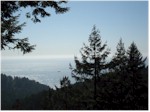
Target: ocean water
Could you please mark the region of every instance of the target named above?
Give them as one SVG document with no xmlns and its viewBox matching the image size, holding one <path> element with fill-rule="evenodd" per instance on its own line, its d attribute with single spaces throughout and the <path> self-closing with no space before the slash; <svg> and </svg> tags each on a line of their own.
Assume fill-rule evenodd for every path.
<svg viewBox="0 0 150 112">
<path fill-rule="evenodd" d="M 71 71 L 69 68 L 69 64 L 72 64 L 74 67 L 74 59 L 69 57 L 67 58 L 63 57 L 63 58 L 58 57 L 56 58 L 52 57 L 54 58 L 2 58 L 1 61 L 1 73 L 3 73 L 10 76 L 14 77 L 15 76 L 22 77 L 26 77 L 30 79 L 30 80 L 34 80 L 46 85 L 50 86 L 51 88 L 55 88 L 55 84 L 58 88 L 60 85 L 60 81 L 64 76 L 68 76 L 72 84 L 73 83 L 76 81 L 71 77 Z M 146 65 L 148 65 L 148 61 L 146 59 Z"/>
<path fill-rule="evenodd" d="M 32 58 L 34 59 L 2 59 L 1 62 L 1 73 L 12 76 L 25 77 L 29 78 L 29 79 L 37 81 L 41 83 L 49 86 L 53 88 L 55 87 L 55 84 L 58 88 L 60 85 L 60 78 L 61 80 L 64 76 L 68 76 L 71 81 L 71 83 L 73 83 L 75 82 L 73 78 L 71 76 L 71 69 L 70 71 L 69 66 L 70 62 L 72 65 L 74 62 L 73 58 L 60 58 L 40 59 L 36 59 Z"/>
</svg>

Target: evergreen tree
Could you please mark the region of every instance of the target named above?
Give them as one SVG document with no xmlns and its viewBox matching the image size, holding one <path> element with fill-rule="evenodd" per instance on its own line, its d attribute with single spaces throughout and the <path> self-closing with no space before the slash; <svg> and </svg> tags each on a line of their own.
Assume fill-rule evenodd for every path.
<svg viewBox="0 0 150 112">
<path fill-rule="evenodd" d="M 28 43 L 28 38 L 21 39 L 15 38 L 14 39 L 15 35 L 15 34 L 20 33 L 22 31 L 22 27 L 25 26 L 25 23 L 21 24 L 17 24 L 19 23 L 18 18 L 20 16 L 13 16 L 15 17 L 10 17 L 7 21 L 7 19 L 2 20 L 1 23 L 1 49 L 4 50 L 7 46 L 10 49 L 20 49 L 23 53 L 23 54 L 31 52 L 33 49 L 34 51 L 35 45 L 30 45 L 29 41 Z"/>
<path fill-rule="evenodd" d="M 63 3 L 66 3 L 66 1 L 1 1 L 1 49 L 4 50 L 6 49 L 4 48 L 15 49 L 20 49 L 23 53 L 23 54 L 33 51 L 35 47 L 35 45 L 30 45 L 29 41 L 28 43 L 28 38 L 21 39 L 19 38 L 15 38 L 15 35 L 21 32 L 23 27 L 24 25 L 25 27 L 25 23 L 19 25 L 18 18 L 20 15 L 15 16 L 15 14 L 22 10 L 24 9 L 22 8 L 31 8 L 31 11 L 26 13 L 26 17 L 31 19 L 34 23 L 41 22 L 40 17 L 43 18 L 49 16 L 50 16 L 50 12 L 47 12 L 45 9 L 50 7 L 51 8 L 55 9 L 55 12 L 58 14 L 64 13 L 68 11 L 69 8 L 67 7 L 61 7 L 62 2 Z M 21 11 L 20 13 L 21 14 Z"/>
<path fill-rule="evenodd" d="M 127 64 L 128 72 L 133 73 L 139 72 L 141 69 L 145 68 L 145 62 L 147 58 L 142 59 L 144 58 L 143 57 L 139 50 L 138 49 L 135 43 L 133 42 L 128 49 L 127 54 Z"/>
<path fill-rule="evenodd" d="M 94 26 L 91 33 L 89 37 L 89 45 L 85 45 L 84 43 L 84 47 L 80 49 L 82 50 L 80 52 L 82 57 L 80 61 L 76 56 L 75 59 L 75 69 L 74 67 L 73 69 L 71 65 L 72 72 L 72 78 L 73 76 L 76 80 L 77 81 L 83 81 L 91 79 L 94 79 L 94 99 L 96 100 L 97 81 L 97 78 L 99 78 L 102 72 L 106 67 L 106 58 L 110 52 L 110 50 L 105 48 L 107 47 L 107 46 L 106 42 L 105 44 L 102 44 L 101 38 L 99 30 L 96 29 L 96 26 Z"/>
<path fill-rule="evenodd" d="M 127 58 L 126 53 L 124 46 L 124 42 L 123 44 L 122 40 L 121 38 L 116 48 L 117 50 L 117 51 L 113 57 L 112 61 L 110 63 L 110 69 L 114 71 L 120 73 L 118 72 L 122 72 L 125 71 L 127 62 Z"/>
<path fill-rule="evenodd" d="M 113 84 L 114 82 L 117 86 L 116 85 L 117 90 L 116 91 L 112 91 L 112 93 L 111 94 L 115 96 L 119 99 L 121 100 L 116 100 L 118 104 L 117 105 L 118 107 L 116 108 L 121 108 L 124 104 L 123 98 L 124 99 L 126 93 L 125 88 L 127 81 L 126 83 L 127 76 L 126 74 L 127 60 L 126 52 L 124 46 L 124 42 L 123 44 L 122 39 L 120 39 L 118 45 L 117 43 L 116 52 L 111 61 L 109 65 L 110 65 L 109 67 L 111 71 L 110 73 L 112 78 L 113 79 L 109 79 L 113 82 L 110 82 Z M 112 76 L 114 75 L 116 78 L 116 79 Z M 108 90 L 111 91 L 111 90 L 112 89 Z"/>
<path fill-rule="evenodd" d="M 143 57 L 139 50 L 138 49 L 135 43 L 133 42 L 128 49 L 127 54 L 127 71 L 130 77 L 128 83 L 130 83 L 131 88 L 129 92 L 128 93 L 127 98 L 130 103 L 131 101 L 131 105 L 133 109 L 138 108 L 139 103 L 138 105 L 139 102 L 140 104 L 139 98 L 141 93 L 142 87 L 143 89 L 142 75 L 142 71 L 145 67 L 145 62 L 146 58 L 143 59 Z M 142 97 L 141 99 L 143 99 Z"/>
<path fill-rule="evenodd" d="M 64 76 L 62 80 L 60 80 L 60 84 L 61 88 L 64 87 L 66 87 L 70 85 L 70 81 L 68 77 L 65 76 L 65 78 Z"/>
</svg>

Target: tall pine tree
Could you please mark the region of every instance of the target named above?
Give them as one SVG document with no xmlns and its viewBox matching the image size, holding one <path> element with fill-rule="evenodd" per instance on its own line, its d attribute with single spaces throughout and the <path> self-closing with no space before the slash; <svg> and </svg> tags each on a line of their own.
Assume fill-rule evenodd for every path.
<svg viewBox="0 0 150 112">
<path fill-rule="evenodd" d="M 145 67 L 145 62 L 147 58 L 143 58 L 142 54 L 140 52 L 137 47 L 135 43 L 133 42 L 128 49 L 127 54 L 127 69 L 129 77 L 130 77 L 128 83 L 132 83 L 130 84 L 131 88 L 130 91 L 129 91 L 127 96 L 128 96 L 127 98 L 129 102 L 132 102 L 131 105 L 133 109 L 138 108 L 139 102 L 140 104 L 139 98 L 141 93 L 141 89 L 143 92 L 142 87 L 143 89 L 142 78 L 142 71 Z M 141 99 L 143 99 L 142 97 Z"/>
<path fill-rule="evenodd" d="M 107 44 L 105 43 L 106 44 L 102 44 L 101 38 L 99 30 L 96 29 L 96 26 L 94 26 L 91 33 L 89 37 L 89 45 L 84 45 L 81 49 L 80 54 L 81 52 L 81 60 L 76 57 L 75 58 L 75 68 L 72 68 L 71 66 L 72 71 L 72 75 L 76 80 L 77 81 L 84 81 L 90 79 L 94 79 L 94 98 L 96 101 L 97 85 L 97 80 L 100 76 L 102 72 L 106 67 L 106 57 L 109 55 L 110 51 L 108 48 L 106 50 Z"/>
</svg>

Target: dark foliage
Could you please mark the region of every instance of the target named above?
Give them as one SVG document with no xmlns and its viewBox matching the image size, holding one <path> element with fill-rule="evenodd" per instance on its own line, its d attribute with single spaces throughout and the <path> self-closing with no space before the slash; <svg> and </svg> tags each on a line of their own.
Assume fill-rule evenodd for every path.
<svg viewBox="0 0 150 112">
<path fill-rule="evenodd" d="M 70 85 L 70 81 L 68 77 L 65 76 L 65 78 L 64 76 L 62 80 L 60 80 L 60 84 L 61 88 L 64 87 L 66 87 Z"/>
<path fill-rule="evenodd" d="M 116 52 L 111 61 L 109 65 L 109 69 L 113 72 L 114 71 L 119 73 L 120 72 L 124 72 L 127 67 L 127 57 L 126 52 L 124 46 L 124 42 L 123 44 L 122 40 L 121 38 L 116 48 L 117 51 Z"/>
<path fill-rule="evenodd" d="M 28 53 L 35 49 L 35 45 L 30 45 L 29 41 L 28 43 L 28 38 L 21 39 L 19 38 L 15 38 L 15 35 L 19 33 L 21 33 L 22 29 L 25 25 L 25 23 L 19 24 L 18 18 L 20 15 L 15 16 L 14 14 L 20 11 L 20 14 L 23 8 L 29 7 L 31 8 L 31 12 L 27 12 L 26 15 L 27 18 L 31 18 L 31 19 L 34 23 L 41 22 L 40 18 L 44 18 L 45 17 L 50 16 L 50 12 L 46 11 L 47 8 L 50 8 L 55 9 L 56 14 L 61 14 L 66 12 L 70 9 L 67 7 L 61 7 L 62 2 L 63 3 L 68 3 L 64 1 L 59 2 L 53 1 L 1 1 L 1 38 L 1 49 L 4 50 L 6 49 L 4 48 L 15 49 L 19 49 L 24 53 L 22 54 Z"/>
<path fill-rule="evenodd" d="M 81 60 L 76 57 L 75 57 L 74 61 L 75 59 L 75 68 L 71 67 L 73 66 L 70 67 L 72 71 L 72 75 L 76 80 L 77 81 L 81 81 L 81 82 L 86 80 L 99 77 L 101 74 L 102 70 L 106 69 L 106 59 L 107 57 L 110 53 L 110 49 L 106 49 L 107 45 L 106 43 L 104 44 L 102 44 L 101 38 L 99 30 L 96 29 L 96 26 L 94 26 L 91 33 L 89 37 L 89 45 L 85 45 L 85 43 L 83 49 L 82 47 L 80 52 L 81 54 L 81 58 L 82 56 Z M 95 73 L 96 71 L 96 75 Z"/>
<path fill-rule="evenodd" d="M 109 73 L 101 76 L 101 77 L 97 84 L 98 86 L 97 91 L 98 97 L 97 95 L 97 99 L 96 103 L 93 97 L 93 80 L 83 81 L 85 82 L 79 82 L 72 85 L 66 86 L 68 87 L 57 88 L 57 90 L 54 90 L 50 89 L 31 96 L 25 98 L 20 100 L 20 104 L 21 110 L 93 110 L 93 106 L 95 111 L 96 110 L 147 110 L 148 108 L 148 69 L 146 68 L 142 70 L 140 74 L 137 74 L 142 77 L 140 77 L 138 82 L 136 82 L 136 88 L 133 95 L 132 80 L 129 73 L 123 76 L 121 75 L 123 74 Z"/>
<path fill-rule="evenodd" d="M 139 72 L 141 69 L 145 68 L 145 62 L 147 58 L 142 59 L 144 58 L 143 57 L 139 50 L 138 49 L 135 43 L 133 42 L 128 49 L 127 53 L 128 61 L 127 59 L 128 63 L 127 61 L 128 64 L 127 69 L 128 67 L 128 72 L 133 73 Z"/>
<path fill-rule="evenodd" d="M 106 44 L 102 44 L 101 38 L 99 30 L 96 29 L 96 26 L 94 26 L 91 33 L 89 37 L 89 45 L 85 45 L 84 43 L 84 47 L 83 47 L 80 52 L 82 57 L 81 62 L 76 56 L 75 59 L 75 68 L 70 67 L 72 71 L 72 77 L 76 79 L 76 81 L 83 81 L 91 79 L 94 79 L 93 89 L 94 91 L 94 95 L 93 95 L 96 102 L 97 92 L 97 83 L 98 77 L 99 79 L 102 74 L 102 71 L 106 69 L 107 63 L 106 64 L 106 59 L 110 53 L 110 50 L 107 48 L 106 50 L 107 44 L 105 43 Z M 95 108 L 94 106 L 93 108 Z"/>
<path fill-rule="evenodd" d="M 135 85 L 135 89 L 133 89 L 132 78 L 128 73 L 125 75 L 120 74 L 113 72 L 115 73 L 108 73 L 104 75 L 103 76 L 102 74 L 100 79 L 97 83 L 97 99 L 96 103 L 93 97 L 93 80 L 83 81 L 85 82 L 79 82 L 72 85 L 66 86 L 68 87 L 57 88 L 57 90 L 55 90 L 51 89 L 42 91 L 27 97 L 14 100 L 13 96 L 15 96 L 12 91 L 12 86 L 11 88 L 12 83 L 10 83 L 12 79 L 11 77 L 7 77 L 9 81 L 4 82 L 8 82 L 9 83 L 5 85 L 5 89 L 8 91 L 7 94 L 2 94 L 2 109 L 29 110 L 93 110 L 93 106 L 95 110 L 147 110 L 148 108 L 148 68 L 144 68 L 141 72 L 142 73 L 136 74 L 141 77 L 139 77 L 138 81 L 136 81 Z M 27 91 L 22 88 L 22 92 L 18 91 L 19 92 L 21 96 L 21 93 Z M 8 102 L 3 100 L 7 98 Z M 133 90 L 134 90 L 134 94 L 133 95 Z M 13 103 L 9 103 L 13 101 Z M 2 93 L 4 93 L 3 90 Z"/>
<path fill-rule="evenodd" d="M 1 105 L 3 110 L 13 109 L 12 108 L 12 104 L 14 104 L 14 102 L 19 102 L 19 100 L 31 95 L 32 94 L 34 94 L 44 90 L 48 90 L 50 88 L 47 86 L 34 81 L 33 79 L 32 81 L 27 78 L 22 78 L 16 77 L 12 78 L 11 76 L 7 76 L 3 74 L 1 74 L 1 99 L 2 105 Z"/>
</svg>

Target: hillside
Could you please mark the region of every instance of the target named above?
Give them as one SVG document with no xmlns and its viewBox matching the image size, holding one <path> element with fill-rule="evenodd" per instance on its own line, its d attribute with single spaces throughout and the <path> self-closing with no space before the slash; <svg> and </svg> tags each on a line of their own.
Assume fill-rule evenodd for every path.
<svg viewBox="0 0 150 112">
<path fill-rule="evenodd" d="M 51 89 L 47 90 L 44 90 L 36 94 L 31 95 L 23 99 L 21 99 L 17 101 L 13 104 L 15 108 L 12 109 L 27 110 L 147 110 L 148 108 L 148 69 L 146 68 L 139 74 L 137 74 L 137 78 L 135 79 L 136 83 L 135 82 L 133 86 L 132 80 L 133 78 L 131 74 L 123 74 L 125 75 L 114 73 L 108 73 L 101 76 L 98 82 L 97 94 L 97 98 L 95 102 L 94 97 L 94 85 L 93 80 L 88 80 L 83 82 L 79 82 L 72 85 L 68 85 L 67 87 L 57 88 L 56 89 L 56 90 Z M 2 95 L 3 101 L 6 96 L 5 97 L 3 93 Z M 25 88 L 22 88 L 22 91 L 26 91 Z M 9 93 L 9 97 L 13 95 L 12 94 L 10 95 Z"/>
<path fill-rule="evenodd" d="M 3 110 L 12 109 L 12 104 L 13 104 L 20 99 L 22 99 L 33 94 L 39 93 L 40 92 L 44 90 L 48 90 L 49 88 L 48 86 L 41 84 L 33 80 L 29 80 L 29 79 L 24 77 L 24 78 L 15 77 L 13 78 L 10 76 L 4 75 L 6 74 L 1 74 L 1 103 L 2 101 L 1 105 L 1 109 Z"/>
</svg>

